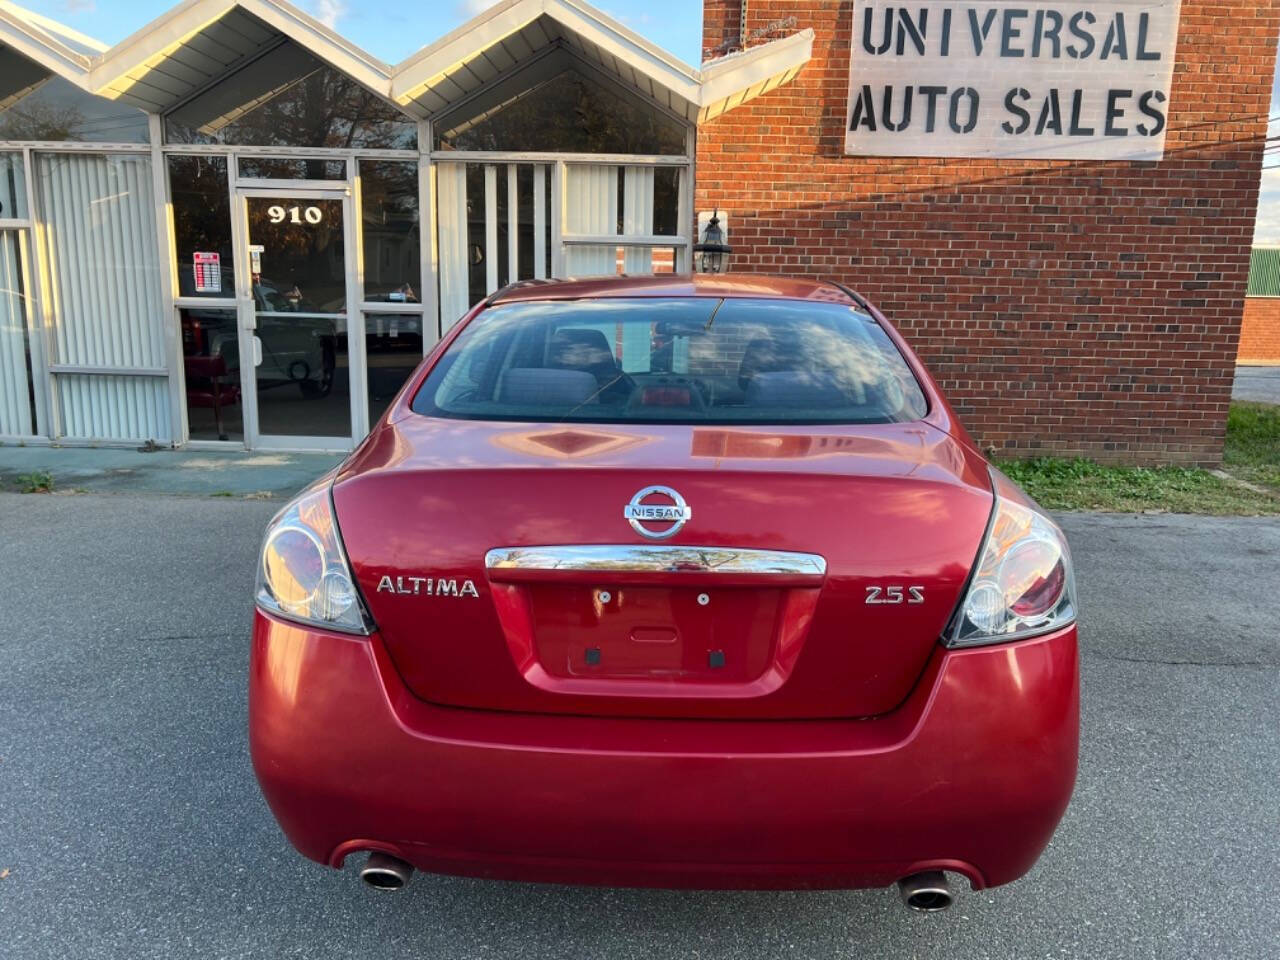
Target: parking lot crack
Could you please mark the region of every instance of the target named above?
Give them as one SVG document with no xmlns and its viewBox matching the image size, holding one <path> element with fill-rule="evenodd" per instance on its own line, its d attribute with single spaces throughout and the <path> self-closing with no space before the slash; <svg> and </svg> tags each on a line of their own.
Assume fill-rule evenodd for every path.
<svg viewBox="0 0 1280 960">
<path fill-rule="evenodd" d="M 1248 668 L 1273 668 L 1280 667 L 1280 662 L 1255 660 L 1250 661 L 1236 660 L 1211 660 L 1179 659 L 1152 657 L 1135 657 L 1100 653 L 1095 651 L 1085 651 L 1086 656 L 1107 660 L 1132 663 L 1174 666 Z"/>
</svg>

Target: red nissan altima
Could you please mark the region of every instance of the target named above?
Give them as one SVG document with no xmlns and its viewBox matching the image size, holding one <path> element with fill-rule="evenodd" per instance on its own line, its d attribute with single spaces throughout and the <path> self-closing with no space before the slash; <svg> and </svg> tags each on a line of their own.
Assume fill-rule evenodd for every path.
<svg viewBox="0 0 1280 960">
<path fill-rule="evenodd" d="M 251 748 L 258 781 L 284 832 L 303 855 L 338 868 L 350 854 L 369 855 L 361 876 L 374 887 L 402 887 L 414 870 L 509 879 L 619 885 L 749 888 L 892 886 L 916 909 L 942 909 L 952 901 L 947 871 L 982 889 L 1021 877 L 1045 848 L 1073 792 L 1079 743 L 1076 598 L 1068 547 L 1056 523 L 982 457 L 921 363 L 881 313 L 854 292 L 830 283 L 749 275 L 516 283 L 479 304 L 432 352 L 355 454 L 284 508 L 268 526 L 258 568 L 250 686 Z"/>
</svg>

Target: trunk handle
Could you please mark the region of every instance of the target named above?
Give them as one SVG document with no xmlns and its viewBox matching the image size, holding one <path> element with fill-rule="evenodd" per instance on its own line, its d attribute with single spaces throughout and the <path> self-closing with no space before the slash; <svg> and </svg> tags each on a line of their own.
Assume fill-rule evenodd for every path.
<svg viewBox="0 0 1280 960">
<path fill-rule="evenodd" d="M 671 579 L 780 585 L 819 585 L 826 576 L 826 560 L 820 554 L 714 546 L 600 545 L 566 545 L 562 546 L 504 547 L 487 551 L 485 563 L 490 579 L 496 581 L 524 581 L 599 578 L 618 574 L 637 575 L 669 582 Z"/>
</svg>

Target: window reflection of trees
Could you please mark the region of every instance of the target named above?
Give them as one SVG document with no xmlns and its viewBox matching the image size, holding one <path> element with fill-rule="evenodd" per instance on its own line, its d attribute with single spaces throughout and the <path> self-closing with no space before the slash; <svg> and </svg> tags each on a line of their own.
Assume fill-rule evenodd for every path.
<svg viewBox="0 0 1280 960">
<path fill-rule="evenodd" d="M 409 302 L 419 302 L 420 240 L 417 164 L 411 162 L 360 160 L 360 169 L 365 275 L 365 296 L 367 300 Z"/>
<path fill-rule="evenodd" d="M 135 143 L 146 142 L 148 138 L 147 117 L 141 110 L 86 93 L 61 77 L 50 77 L 33 86 L 0 114 L 0 140 L 61 142 L 65 141 Z"/>
<path fill-rule="evenodd" d="M 619 95 L 600 82 L 592 81 L 570 69 L 527 92 L 485 118 L 477 119 L 461 111 L 438 122 L 438 148 L 474 151 L 510 150 L 666 155 L 682 155 L 685 151 L 685 129 L 680 123 L 635 98 Z"/>
<path fill-rule="evenodd" d="M 249 242 L 264 248 L 261 255 L 262 275 L 253 278 L 260 310 L 342 312 L 346 305 L 342 202 L 335 199 L 317 199 L 302 201 L 285 198 L 275 199 L 254 197 L 249 200 Z M 278 223 L 272 223 L 268 211 L 272 204 L 317 208 L 320 212 L 320 222 L 296 224 L 288 217 Z"/>
<path fill-rule="evenodd" d="M 231 235 L 231 218 L 227 179 L 227 161 L 225 157 L 183 156 L 169 156 L 168 163 L 175 233 L 175 242 L 179 274 L 179 294 L 185 296 L 234 295 L 234 260 Z M 220 253 L 223 288 L 219 291 L 197 291 L 194 284 L 193 257 L 195 251 L 210 251 Z"/>
<path fill-rule="evenodd" d="M 417 149 L 416 124 L 388 102 L 337 71 L 312 60 L 312 68 L 292 82 L 272 92 L 245 87 L 246 105 L 263 96 L 266 100 L 225 123 L 218 124 L 219 118 L 227 115 L 223 90 L 212 91 L 221 96 L 202 105 L 203 96 L 166 120 L 166 139 L 176 143 L 218 143 L 230 145 L 288 146 L 341 149 Z M 235 83 L 235 75 L 222 82 Z"/>
</svg>

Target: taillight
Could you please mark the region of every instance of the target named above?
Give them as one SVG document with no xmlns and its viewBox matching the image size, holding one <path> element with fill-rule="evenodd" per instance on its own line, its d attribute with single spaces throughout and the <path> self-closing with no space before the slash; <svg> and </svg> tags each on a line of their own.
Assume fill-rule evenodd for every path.
<svg viewBox="0 0 1280 960">
<path fill-rule="evenodd" d="M 1001 472 L 991 469 L 996 498 L 992 520 L 966 594 L 944 641 L 951 647 L 980 645 L 1030 637 L 1065 627 L 1076 620 L 1075 586 L 1068 547 L 1062 531 Z"/>
<path fill-rule="evenodd" d="M 256 601 L 261 608 L 279 617 L 343 632 L 369 634 L 374 628 L 356 589 L 334 516 L 328 480 L 310 488 L 285 507 L 269 524 L 260 555 L 257 574 Z"/>
</svg>

